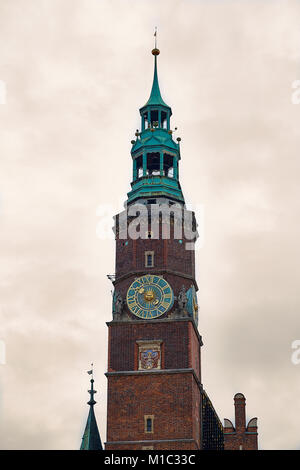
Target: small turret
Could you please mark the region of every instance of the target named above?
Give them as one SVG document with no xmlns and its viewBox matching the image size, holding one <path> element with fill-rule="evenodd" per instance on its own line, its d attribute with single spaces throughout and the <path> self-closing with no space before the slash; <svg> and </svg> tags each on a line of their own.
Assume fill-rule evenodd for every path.
<svg viewBox="0 0 300 470">
<path fill-rule="evenodd" d="M 257 437 L 258 436 L 257 429 L 257 418 L 252 418 L 246 426 L 246 398 L 242 393 L 238 393 L 234 396 L 235 416 L 235 427 L 229 419 L 225 418 L 224 421 L 224 438 L 225 450 L 257 450 L 258 446 Z"/>
<path fill-rule="evenodd" d="M 94 405 L 97 403 L 94 399 L 94 394 L 97 393 L 93 386 L 94 382 L 93 375 L 90 381 L 91 385 L 91 389 L 88 391 L 90 395 L 90 399 L 87 403 L 90 407 L 87 421 L 84 433 L 82 439 L 80 450 L 103 450 L 100 436 L 94 412 Z M 93 374 L 93 370 L 87 372 L 90 374 Z"/>
<path fill-rule="evenodd" d="M 152 87 L 150 96 L 147 102 L 140 110 L 140 114 L 142 118 L 142 131 L 148 128 L 156 127 L 165 129 L 170 130 L 170 116 L 172 115 L 172 111 L 170 107 L 166 104 L 162 98 L 161 94 L 158 80 L 157 65 L 157 57 L 160 53 L 159 49 L 155 48 L 151 51 L 154 56 L 154 74 Z"/>
</svg>

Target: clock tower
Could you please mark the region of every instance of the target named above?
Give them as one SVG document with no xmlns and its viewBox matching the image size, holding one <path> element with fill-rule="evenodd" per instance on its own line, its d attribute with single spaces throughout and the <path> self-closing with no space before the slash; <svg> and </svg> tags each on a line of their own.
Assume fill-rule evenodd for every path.
<svg viewBox="0 0 300 470">
<path fill-rule="evenodd" d="M 140 109 L 141 129 L 136 131 L 131 150 L 133 166 L 131 187 L 123 212 L 115 216 L 116 259 L 115 274 L 111 277 L 114 287 L 112 307 L 112 319 L 108 324 L 108 366 L 107 441 L 105 446 L 106 450 L 139 450 L 143 449 L 166 450 L 198 450 L 202 448 L 204 402 L 202 389 L 200 352 L 202 341 L 197 326 L 198 322 L 197 287 L 195 276 L 195 259 L 194 244 L 197 238 L 197 226 L 194 213 L 187 210 L 179 179 L 180 147 L 180 138 L 174 139 L 174 132 L 171 128 L 172 109 L 163 101 L 160 91 L 157 70 L 157 59 L 160 52 L 156 47 L 152 51 L 154 58 L 154 75 L 151 93 L 147 103 Z"/>
</svg>

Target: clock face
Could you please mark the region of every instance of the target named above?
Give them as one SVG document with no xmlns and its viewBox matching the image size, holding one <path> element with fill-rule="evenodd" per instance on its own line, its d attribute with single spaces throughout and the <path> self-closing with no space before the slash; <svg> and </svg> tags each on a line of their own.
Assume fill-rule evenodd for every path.
<svg viewBox="0 0 300 470">
<path fill-rule="evenodd" d="M 160 276 L 152 275 L 145 275 L 135 280 L 130 286 L 127 292 L 127 304 L 131 312 L 139 318 L 148 319 L 154 319 L 164 314 L 172 307 L 174 300 L 173 292 L 168 282 Z"/>
</svg>

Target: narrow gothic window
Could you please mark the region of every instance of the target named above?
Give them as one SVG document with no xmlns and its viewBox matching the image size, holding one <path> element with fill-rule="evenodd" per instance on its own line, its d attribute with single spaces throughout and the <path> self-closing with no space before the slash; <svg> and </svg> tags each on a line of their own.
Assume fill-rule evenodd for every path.
<svg viewBox="0 0 300 470">
<path fill-rule="evenodd" d="M 151 418 L 147 418 L 147 432 L 151 432 L 152 430 L 152 420 Z"/>
<path fill-rule="evenodd" d="M 153 433 L 153 426 L 154 416 L 152 415 L 145 415 L 144 418 L 145 430 L 144 428 L 145 433 Z"/>
<path fill-rule="evenodd" d="M 148 267 L 154 267 L 154 252 L 152 251 L 150 252 L 145 252 L 145 266 Z"/>
</svg>

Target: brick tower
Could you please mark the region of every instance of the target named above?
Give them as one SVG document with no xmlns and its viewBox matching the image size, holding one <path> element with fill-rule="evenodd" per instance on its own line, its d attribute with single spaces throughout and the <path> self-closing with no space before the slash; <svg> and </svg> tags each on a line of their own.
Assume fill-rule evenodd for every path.
<svg viewBox="0 0 300 470">
<path fill-rule="evenodd" d="M 251 419 L 246 426 L 246 400 L 244 394 L 238 393 L 234 396 L 235 416 L 235 427 L 229 419 L 224 419 L 224 446 L 225 450 L 258 450 L 257 417 Z"/>
<path fill-rule="evenodd" d="M 156 46 L 152 52 L 154 59 L 154 76 L 150 98 L 140 110 L 141 130 L 137 130 L 132 144 L 133 176 L 124 211 L 115 217 L 116 260 L 115 275 L 111 277 L 114 287 L 112 311 L 114 316 L 108 324 L 108 366 L 107 441 L 105 446 L 106 450 L 143 449 L 170 450 L 202 449 L 202 396 L 200 350 L 202 343 L 197 327 L 198 311 L 196 291 L 194 244 L 197 238 L 196 221 L 193 212 L 187 210 L 179 181 L 180 137 L 174 141 L 170 123 L 172 110 L 161 98 L 157 72 L 157 58 L 160 52 Z M 217 426 L 222 434 L 222 427 L 218 421 Z"/>
</svg>

